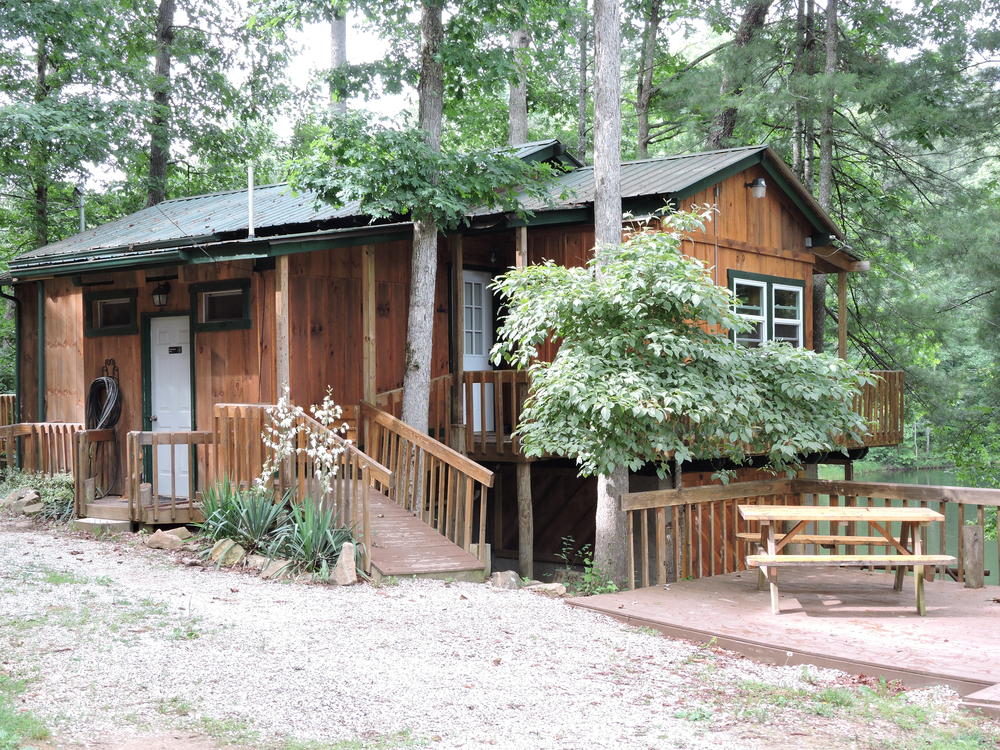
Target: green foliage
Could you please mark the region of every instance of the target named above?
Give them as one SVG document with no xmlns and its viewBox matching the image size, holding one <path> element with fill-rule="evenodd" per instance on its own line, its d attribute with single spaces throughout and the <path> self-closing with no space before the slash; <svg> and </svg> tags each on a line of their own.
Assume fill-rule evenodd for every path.
<svg viewBox="0 0 1000 750">
<path fill-rule="evenodd" d="M 29 712 L 19 709 L 16 704 L 16 697 L 25 690 L 25 681 L 17 680 L 0 673 L 0 750 L 15 750 L 29 746 L 29 741 L 37 741 L 49 739 L 50 733 L 43 723 Z"/>
<path fill-rule="evenodd" d="M 357 203 L 361 212 L 379 219 L 406 216 L 435 221 L 442 230 L 453 229 L 463 223 L 470 208 L 480 207 L 501 211 L 520 211 L 521 200 L 526 196 L 545 197 L 547 182 L 553 171 L 547 164 L 521 161 L 506 150 L 437 151 L 429 146 L 423 131 L 410 127 L 398 127 L 364 113 L 353 112 L 339 116 L 330 116 L 312 128 L 313 138 L 305 154 L 294 162 L 291 180 L 298 188 L 315 191 L 322 200 L 336 206 Z"/>
<path fill-rule="evenodd" d="M 328 577 L 340 556 L 344 543 L 355 542 L 350 529 L 337 526 L 331 511 L 307 498 L 302 503 L 292 505 L 289 512 L 289 521 L 276 535 L 269 547 L 269 554 L 273 557 L 291 560 L 296 568 L 316 573 L 323 578 Z M 361 547 L 356 545 L 356 565 L 360 558 Z"/>
<path fill-rule="evenodd" d="M 681 253 L 681 234 L 701 225 L 707 215 L 674 214 L 663 217 L 664 231 L 640 231 L 619 246 L 600 248 L 586 268 L 565 268 L 549 262 L 506 273 L 494 285 L 509 309 L 491 356 L 531 370 L 532 390 L 523 412 L 519 433 L 527 456 L 560 455 L 575 458 L 583 475 L 609 473 L 619 465 L 635 470 L 649 462 L 665 475 L 668 459 L 726 458 L 741 464 L 749 455 L 765 455 L 774 471 L 794 468 L 802 454 L 834 450 L 838 435 L 860 438 L 865 429 L 863 419 L 852 411 L 852 400 L 860 385 L 872 380 L 838 358 L 774 343 L 755 349 L 738 346 L 717 329 L 737 330 L 745 324 L 734 312 L 731 292 L 712 283 L 702 263 Z M 559 351 L 552 363 L 532 360 L 537 346 L 550 338 L 560 340 Z"/>
<path fill-rule="evenodd" d="M 33 474 L 14 469 L 8 469 L 0 477 L 0 496 L 22 488 L 31 488 L 38 492 L 43 508 L 41 517 L 60 522 L 68 521 L 74 513 L 75 490 L 73 477 L 69 474 L 59 474 L 50 476 L 42 474 Z"/>
<path fill-rule="evenodd" d="M 560 551 L 556 556 L 563 561 L 565 568 L 565 583 L 574 593 L 585 596 L 616 592 L 619 588 L 612 579 L 595 563 L 592 545 L 588 544 L 577 546 L 575 539 L 571 536 L 562 537 Z M 582 568 L 582 572 L 578 573 L 574 568 L 578 566 Z"/>
<path fill-rule="evenodd" d="M 257 488 L 241 489 L 232 484 L 227 478 L 216 483 L 205 492 L 203 503 L 204 521 L 199 525 L 202 533 L 212 540 L 230 539 L 244 547 L 249 552 L 267 549 L 286 527 L 289 519 L 284 503 L 275 503 L 271 493 Z"/>
</svg>

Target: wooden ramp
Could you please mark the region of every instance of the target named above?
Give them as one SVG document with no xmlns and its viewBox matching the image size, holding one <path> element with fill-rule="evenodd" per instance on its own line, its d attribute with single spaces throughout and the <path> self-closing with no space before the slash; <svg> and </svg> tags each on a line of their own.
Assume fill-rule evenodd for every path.
<svg viewBox="0 0 1000 750">
<path fill-rule="evenodd" d="M 377 577 L 408 577 L 412 576 L 480 582 L 484 579 L 485 569 L 484 563 L 378 492 L 372 489 L 369 499 L 373 546 L 371 553 L 373 573 Z"/>
</svg>

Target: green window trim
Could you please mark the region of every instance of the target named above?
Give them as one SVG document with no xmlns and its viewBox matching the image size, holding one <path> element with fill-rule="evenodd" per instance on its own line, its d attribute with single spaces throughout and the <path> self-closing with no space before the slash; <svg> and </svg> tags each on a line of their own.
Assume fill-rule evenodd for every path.
<svg viewBox="0 0 1000 750">
<path fill-rule="evenodd" d="M 805 347 L 805 311 L 806 301 L 804 280 L 766 275 L 729 269 L 727 273 L 728 287 L 735 295 L 737 282 L 746 282 L 746 286 L 751 286 L 761 289 L 761 300 L 763 309 L 757 305 L 737 305 L 734 310 L 744 318 L 761 323 L 761 332 L 760 343 L 776 340 L 785 341 L 801 347 Z M 797 305 L 779 304 L 775 292 L 791 291 L 797 295 Z M 793 326 L 797 327 L 797 340 L 792 342 L 787 334 L 779 337 L 777 328 L 782 327 L 787 329 Z M 733 341 L 739 341 L 735 331 L 729 334 Z M 744 340 L 758 340 L 743 335 Z"/>
<path fill-rule="evenodd" d="M 138 324 L 137 305 L 138 289 L 133 288 L 129 289 L 109 290 L 97 292 L 90 292 L 84 293 L 84 306 L 85 322 L 84 333 L 86 337 L 133 335 L 138 334 Z M 98 327 L 94 319 L 94 303 L 106 300 L 115 300 L 118 299 L 129 299 L 129 321 L 122 325 Z"/>
<path fill-rule="evenodd" d="M 192 330 L 199 332 L 204 332 L 234 330 L 243 330 L 252 328 L 251 309 L 251 278 L 246 278 L 207 282 L 202 282 L 190 285 L 192 326 Z M 206 292 L 221 292 L 223 291 L 240 291 L 242 295 L 242 310 L 241 317 L 222 320 L 202 321 L 202 301 Z"/>
</svg>

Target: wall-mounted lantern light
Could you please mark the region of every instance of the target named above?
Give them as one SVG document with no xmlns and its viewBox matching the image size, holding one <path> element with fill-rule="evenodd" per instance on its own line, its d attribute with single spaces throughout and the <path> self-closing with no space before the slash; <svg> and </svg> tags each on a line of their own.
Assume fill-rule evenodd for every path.
<svg viewBox="0 0 1000 750">
<path fill-rule="evenodd" d="M 761 199 L 765 197 L 766 193 L 766 182 L 764 178 L 758 177 L 751 182 L 745 183 L 745 186 L 750 189 L 752 196 L 756 199 Z"/>
<path fill-rule="evenodd" d="M 168 297 L 170 290 L 170 286 L 168 282 L 161 282 L 152 290 L 152 298 L 154 306 L 161 308 L 166 306 L 168 301 Z"/>
</svg>

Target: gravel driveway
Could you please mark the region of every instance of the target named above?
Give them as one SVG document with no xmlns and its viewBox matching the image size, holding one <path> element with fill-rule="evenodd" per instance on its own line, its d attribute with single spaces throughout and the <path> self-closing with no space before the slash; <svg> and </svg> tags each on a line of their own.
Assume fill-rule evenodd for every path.
<svg viewBox="0 0 1000 750">
<path fill-rule="evenodd" d="M 193 732 L 210 743 L 283 748 L 499 747 L 512 748 L 761 748 L 787 743 L 792 730 L 795 747 L 885 747 L 899 727 L 890 721 L 872 722 L 852 710 L 818 711 L 810 696 L 846 683 L 842 674 L 825 670 L 763 666 L 742 658 L 644 632 L 531 593 L 440 581 L 406 581 L 378 588 L 363 584 L 347 588 L 264 581 L 243 573 L 180 566 L 166 553 L 147 550 L 131 538 L 99 541 L 0 520 L 0 671 L 32 678 L 24 705 L 47 722 L 62 745 L 110 744 L 173 731 Z M 930 691 L 913 699 L 935 704 L 936 721 L 951 721 L 955 700 L 946 693 Z M 773 695 L 798 696 L 782 707 Z"/>
</svg>

